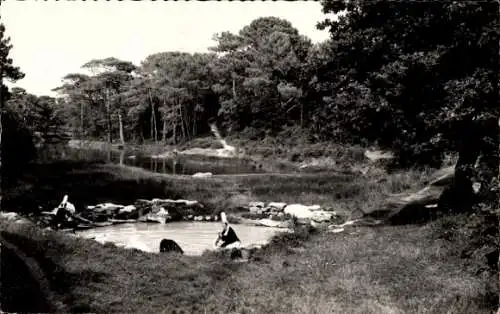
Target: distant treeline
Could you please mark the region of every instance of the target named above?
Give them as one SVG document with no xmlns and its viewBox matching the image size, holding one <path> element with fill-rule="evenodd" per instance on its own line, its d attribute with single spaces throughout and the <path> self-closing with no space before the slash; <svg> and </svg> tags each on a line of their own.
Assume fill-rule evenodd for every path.
<svg viewBox="0 0 500 314">
<path fill-rule="evenodd" d="M 499 13 L 497 1 L 466 2 L 395 2 L 374 0 L 370 1 L 322 1 L 323 13 L 336 13 L 339 19 L 319 21 L 318 27 L 330 33 L 330 39 L 315 45 L 288 21 L 273 17 L 257 18 L 237 33 L 225 32 L 213 35 L 214 44 L 209 53 L 160 52 L 150 55 L 139 65 L 112 57 L 99 60 L 91 60 L 81 67 L 91 74 L 72 73 L 65 75 L 63 85 L 55 88 L 60 98 L 36 97 L 19 88 L 12 89 L 6 108 L 19 115 L 19 120 L 28 130 L 45 133 L 62 126 L 77 138 L 140 143 L 144 141 L 173 144 L 184 142 L 210 132 L 208 121 L 216 121 L 224 133 L 258 139 L 296 133 L 311 142 L 330 141 L 347 144 L 374 144 L 394 151 L 402 164 L 438 164 L 446 151 L 462 151 L 476 141 L 475 151 L 491 155 L 497 148 L 498 127 Z"/>
</svg>

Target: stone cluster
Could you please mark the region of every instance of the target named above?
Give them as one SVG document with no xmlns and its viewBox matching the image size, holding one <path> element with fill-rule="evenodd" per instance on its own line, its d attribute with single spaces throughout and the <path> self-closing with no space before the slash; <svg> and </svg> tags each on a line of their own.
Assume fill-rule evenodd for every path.
<svg viewBox="0 0 500 314">
<path fill-rule="evenodd" d="M 114 223 L 123 222 L 133 222 L 137 221 L 146 222 L 157 222 L 164 223 L 172 221 L 180 221 L 184 220 L 193 221 L 218 221 L 217 215 L 199 215 L 198 213 L 205 211 L 203 205 L 197 201 L 187 200 L 155 199 L 150 200 L 140 199 L 131 205 L 122 205 L 110 203 L 104 203 L 93 206 L 87 206 L 86 210 L 81 215 L 85 218 L 95 222 L 104 222 L 106 221 Z"/>
<path fill-rule="evenodd" d="M 259 218 L 264 223 L 268 223 L 275 227 L 276 224 L 270 221 L 283 221 L 290 220 L 294 217 L 297 218 L 297 222 L 302 223 L 310 223 L 311 221 L 319 223 L 332 221 L 337 216 L 335 212 L 330 209 L 323 209 L 318 205 L 289 204 L 281 202 L 271 202 L 266 205 L 264 202 L 251 202 L 248 206 L 249 215 L 245 216 L 249 218 Z"/>
</svg>

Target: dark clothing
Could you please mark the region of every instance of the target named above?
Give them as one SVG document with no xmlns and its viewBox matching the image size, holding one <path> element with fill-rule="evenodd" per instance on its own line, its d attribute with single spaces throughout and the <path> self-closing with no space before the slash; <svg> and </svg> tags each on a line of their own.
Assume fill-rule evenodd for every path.
<svg viewBox="0 0 500 314">
<path fill-rule="evenodd" d="M 224 247 L 233 243 L 240 241 L 232 227 L 228 227 L 228 230 L 226 235 L 225 236 L 225 231 L 223 231 L 220 238 L 223 243 L 222 243 L 221 247 Z"/>
<path fill-rule="evenodd" d="M 53 221 L 54 227 L 58 229 L 61 228 L 67 227 L 71 228 L 75 228 L 77 226 L 77 222 L 73 219 L 72 214 L 64 207 L 59 207 Z"/>
<path fill-rule="evenodd" d="M 182 254 L 184 253 L 182 249 L 175 241 L 168 239 L 163 239 L 160 243 L 160 252 L 178 252 L 178 253 Z"/>
<path fill-rule="evenodd" d="M 55 227 L 59 227 L 63 225 L 67 222 L 67 217 L 68 213 L 66 209 L 62 207 L 59 207 L 57 211 L 53 222 L 55 226 Z"/>
</svg>

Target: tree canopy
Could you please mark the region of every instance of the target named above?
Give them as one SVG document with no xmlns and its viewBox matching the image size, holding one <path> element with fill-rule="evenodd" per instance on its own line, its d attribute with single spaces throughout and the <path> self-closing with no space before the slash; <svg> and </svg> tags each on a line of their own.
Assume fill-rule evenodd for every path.
<svg viewBox="0 0 500 314">
<path fill-rule="evenodd" d="M 462 153 L 462 159 L 474 159 L 474 154 L 482 154 L 491 167 L 497 150 L 498 119 L 499 113 L 498 101 L 499 25 L 498 2 L 430 2 L 346 1 L 321 1 L 324 14 L 336 14 L 336 19 L 319 21 L 318 27 L 329 33 L 330 39 L 315 44 L 295 28 L 289 21 L 275 17 L 260 17 L 234 33 L 223 31 L 213 36 L 214 44 L 207 53 L 188 53 L 173 51 L 153 53 L 137 65 L 111 57 L 99 60 L 91 60 L 81 67 L 91 74 L 69 73 L 56 90 L 61 94 L 56 107 L 57 114 L 76 135 L 85 138 L 141 142 L 180 143 L 209 132 L 208 121 L 216 120 L 224 133 L 261 138 L 268 136 L 282 137 L 286 134 L 306 135 L 309 141 L 332 141 L 345 144 L 375 145 L 395 151 L 400 166 L 423 165 L 439 166 L 445 152 L 457 151 Z M 32 97 L 22 96 L 24 102 L 33 102 Z M 465 158 L 468 150 L 477 152 Z"/>
<path fill-rule="evenodd" d="M 17 108 L 10 108 L 4 105 L 9 99 L 11 95 L 6 85 L 4 85 L 4 79 L 14 82 L 24 77 L 24 73 L 21 72 L 20 68 L 14 65 L 13 60 L 9 57 L 9 53 L 12 48 L 10 42 L 10 38 L 5 35 L 5 26 L 0 22 L 0 71 L 1 75 L 0 88 L 0 98 L 1 104 L 0 111 L 0 132 L 2 183 L 2 188 L 11 185 L 22 171 L 28 162 L 34 158 L 36 153 L 31 134 L 23 117 L 18 114 L 21 110 L 26 110 L 25 106 L 21 105 Z M 14 93 L 21 93 L 21 90 L 15 90 Z"/>
</svg>

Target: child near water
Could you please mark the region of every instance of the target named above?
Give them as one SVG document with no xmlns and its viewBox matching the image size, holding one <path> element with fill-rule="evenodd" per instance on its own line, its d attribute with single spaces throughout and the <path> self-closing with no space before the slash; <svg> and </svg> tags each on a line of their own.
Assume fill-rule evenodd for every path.
<svg viewBox="0 0 500 314">
<path fill-rule="evenodd" d="M 232 248 L 239 248 L 241 245 L 240 239 L 239 239 L 234 230 L 229 224 L 227 220 L 226 214 L 223 211 L 221 214 L 221 219 L 223 227 L 223 230 L 219 233 L 217 238 L 215 242 L 215 247 L 219 248 L 223 248 L 227 249 Z"/>
</svg>

